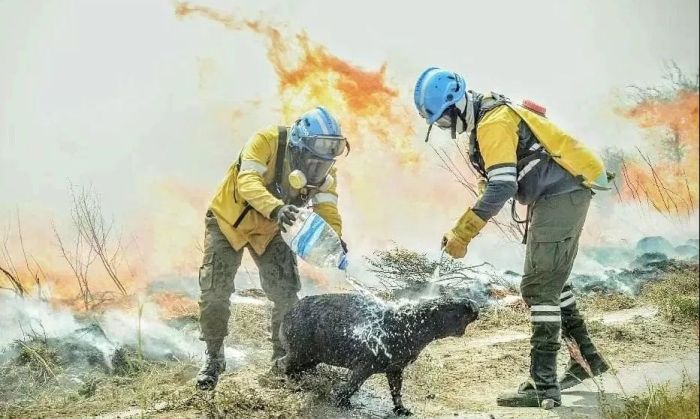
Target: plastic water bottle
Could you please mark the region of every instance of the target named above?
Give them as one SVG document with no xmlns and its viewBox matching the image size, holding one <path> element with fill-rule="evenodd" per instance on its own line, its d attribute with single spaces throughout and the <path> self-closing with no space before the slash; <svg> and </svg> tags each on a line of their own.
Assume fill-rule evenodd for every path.
<svg viewBox="0 0 700 419">
<path fill-rule="evenodd" d="M 320 268 L 337 268 L 343 270 L 347 269 L 347 258 L 340 239 L 331 226 L 324 221 L 321 217 L 308 208 L 299 208 L 294 224 L 286 227 L 286 232 L 281 233 L 282 237 L 292 250 L 296 254 L 306 262 Z"/>
</svg>

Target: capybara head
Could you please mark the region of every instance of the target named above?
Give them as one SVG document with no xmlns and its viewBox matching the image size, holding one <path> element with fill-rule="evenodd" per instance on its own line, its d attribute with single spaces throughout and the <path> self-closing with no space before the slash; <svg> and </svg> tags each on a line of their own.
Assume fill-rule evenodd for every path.
<svg viewBox="0 0 700 419">
<path fill-rule="evenodd" d="M 439 328 L 436 335 L 441 338 L 451 336 L 462 336 L 465 332 L 466 326 L 478 318 L 479 310 L 478 306 L 473 300 L 465 298 L 459 298 L 444 297 L 428 302 L 430 309 L 430 315 L 435 321 Z"/>
</svg>

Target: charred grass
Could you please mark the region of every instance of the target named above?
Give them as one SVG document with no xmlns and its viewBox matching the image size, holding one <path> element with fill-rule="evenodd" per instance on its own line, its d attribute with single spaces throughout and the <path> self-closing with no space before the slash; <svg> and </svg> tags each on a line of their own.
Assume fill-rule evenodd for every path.
<svg viewBox="0 0 700 419">
<path fill-rule="evenodd" d="M 384 416 L 392 409 L 386 378 L 380 375 L 373 376 L 353 400 L 354 411 L 339 412 L 327 404 L 331 386 L 344 378 L 344 370 L 323 366 L 295 381 L 284 379 L 270 371 L 269 304 L 235 304 L 233 308 L 227 344 L 246 347 L 246 365 L 230 369 L 222 377 L 216 393 L 195 392 L 193 379 L 199 364 L 193 361 L 153 362 L 142 360 L 134 351 L 124 351 L 122 370 L 107 373 L 97 370 L 79 377 L 72 377 L 62 368 L 60 359 L 50 346 L 32 342 L 29 349 L 17 346 L 10 362 L 2 365 L 0 375 L 0 414 L 9 417 L 79 417 L 112 414 L 137 409 L 138 417 L 279 417 L 359 417 L 378 416 L 372 405 Z M 493 410 L 495 394 L 514 389 L 528 374 L 529 339 L 521 337 L 485 346 L 468 345 L 472 341 L 511 333 L 525 335 L 529 332 L 529 312 L 523 304 L 506 307 L 493 307 L 483 310 L 479 320 L 470 325 L 464 337 L 444 339 L 430 344 L 405 372 L 404 397 L 407 406 L 422 416 L 441 416 Z M 697 349 L 698 341 L 692 325 L 697 323 L 697 273 L 691 272 L 670 274 L 644 287 L 639 299 L 631 299 L 623 295 L 594 295 L 580 299 L 583 313 L 589 318 L 607 311 L 631 308 L 640 305 L 655 305 L 661 314 L 651 318 L 636 318 L 620 324 L 606 324 L 600 321 L 589 321 L 588 325 L 592 336 L 606 358 L 617 368 L 626 364 L 663 358 Z M 647 394 L 627 399 L 622 406 L 604 408 L 605 419 L 643 417 L 649 412 L 649 417 L 682 417 L 663 406 L 678 406 L 677 412 L 697 412 L 697 384 L 687 383 L 679 390 L 664 386 L 651 388 Z M 569 355 L 562 349 L 558 367 L 563 368 Z M 677 305 L 678 298 L 686 300 L 687 305 Z"/>
</svg>

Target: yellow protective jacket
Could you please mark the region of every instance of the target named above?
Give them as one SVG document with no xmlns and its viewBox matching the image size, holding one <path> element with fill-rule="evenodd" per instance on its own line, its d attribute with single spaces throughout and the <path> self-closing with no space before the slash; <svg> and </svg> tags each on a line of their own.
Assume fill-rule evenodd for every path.
<svg viewBox="0 0 700 419">
<path fill-rule="evenodd" d="M 515 166 L 541 148 L 561 167 L 576 178 L 583 185 L 588 188 L 606 190 L 610 189 L 604 164 L 602 160 L 597 154 L 544 117 L 523 107 L 511 105 L 507 99 L 500 95 L 493 94 L 478 99 L 476 134 L 472 139 L 470 151 L 474 153 L 472 160 L 485 175 L 495 167 Z M 520 182 L 529 171 L 526 165 L 517 169 L 518 182 Z M 504 169 L 499 172 L 504 173 L 508 171 Z"/>
<path fill-rule="evenodd" d="M 248 140 L 240 154 L 240 159 L 230 167 L 223 181 L 220 185 L 209 207 L 216 217 L 219 227 L 234 249 L 239 250 L 249 244 L 257 254 L 262 254 L 279 229 L 275 221 L 270 219 L 270 213 L 284 202 L 270 193 L 267 187 L 274 182 L 278 143 L 278 128 L 274 126 L 257 132 Z M 341 236 L 342 223 L 337 206 L 338 196 L 336 190 L 337 179 L 331 187 L 321 193 L 310 188 L 308 198 L 312 201 L 313 209 Z M 233 227 L 245 209 L 247 202 L 252 207 L 242 219 L 236 228 Z M 286 182 L 290 166 L 285 162 L 282 180 Z M 301 191 L 290 189 L 290 194 L 297 194 Z M 331 175 L 335 178 L 335 168 L 331 168 Z"/>
<path fill-rule="evenodd" d="M 494 93 L 486 97 L 474 92 L 475 129 L 470 135 L 470 159 L 475 168 L 487 179 L 486 188 L 472 209 L 477 216 L 485 221 L 496 215 L 508 199 L 515 196 L 521 204 L 530 205 L 542 196 L 559 194 L 583 188 L 596 189 L 609 189 L 605 168 L 600 157 L 546 118 L 523 107 L 510 105 L 509 99 Z"/>
</svg>

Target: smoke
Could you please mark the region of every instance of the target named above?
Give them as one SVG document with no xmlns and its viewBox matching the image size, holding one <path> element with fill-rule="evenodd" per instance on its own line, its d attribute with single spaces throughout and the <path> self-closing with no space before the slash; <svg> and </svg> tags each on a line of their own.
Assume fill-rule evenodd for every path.
<svg viewBox="0 0 700 419">
<path fill-rule="evenodd" d="M 630 171 L 618 172 L 618 191 L 596 194 L 582 242 L 582 248 L 627 247 L 646 236 L 659 235 L 678 242 L 697 236 L 697 104 L 697 93 L 661 102 L 647 101 L 619 111 L 610 96 L 613 89 L 630 84 L 653 84 L 659 77 L 660 50 L 694 72 L 697 59 L 697 14 L 682 12 L 698 5 L 681 1 L 660 11 L 654 5 L 622 3 L 592 10 L 575 5 L 509 4 L 514 16 L 529 14 L 527 47 L 514 48 L 512 41 L 523 36 L 520 18 L 506 18 L 488 42 L 461 42 L 467 33 L 493 34 L 491 19 L 472 19 L 469 28 L 428 20 L 422 7 L 403 5 L 403 17 L 388 21 L 362 11 L 368 7 L 341 5 L 338 13 L 301 3 L 293 6 L 264 3 L 242 6 L 234 11 L 198 2 L 151 4 L 123 2 L 98 8 L 85 1 L 66 6 L 42 6 L 42 28 L 30 33 L 11 22 L 1 26 L 19 34 L 0 37 L 0 50 L 7 63 L 0 71 L 0 100 L 13 106 L 0 107 L 0 187 L 3 197 L 0 214 L 20 212 L 25 224 L 24 246 L 43 267 L 57 297 L 72 297 L 78 290 L 56 248 L 50 233 L 51 219 L 62 229 L 68 227 L 67 179 L 99 189 L 105 213 L 124 240 L 132 293 L 162 278 L 183 278 L 196 295 L 196 272 L 201 260 L 202 218 L 213 191 L 245 140 L 256 130 L 271 124 L 290 123 L 306 109 L 322 103 L 338 115 L 353 147 L 350 156 L 338 160 L 340 203 L 353 264 L 364 278 L 362 254 L 397 243 L 409 248 L 437 254 L 441 235 L 474 200 L 422 141 L 424 125 L 413 109 L 411 94 L 416 75 L 427 65 L 440 65 L 465 73 L 471 87 L 485 92 L 492 88 L 514 98 L 529 97 L 547 105 L 551 118 L 594 147 L 618 146 L 635 157 L 626 161 Z M 467 265 L 488 261 L 502 270 L 522 271 L 523 247 L 491 225 L 470 245 Z M 301 264 L 307 292 L 321 292 L 344 283 L 342 279 Z M 659 132 L 674 133 L 683 152 L 680 162 L 672 163 L 647 141 Z M 431 144 L 447 151 L 470 181 L 470 171 L 444 133 L 435 132 Z M 501 15 L 497 6 L 454 4 L 454 15 Z M 577 260 L 576 272 L 602 273 L 611 266 L 584 255 Z M 37 16 L 32 7 L 15 5 L 0 17 L 22 22 Z M 257 287 L 256 270 L 247 256 L 236 282 Z M 664 185 L 657 186 L 636 146 L 652 160 Z M 21 262 L 17 235 L 9 234 L 9 247 Z M 109 291 L 109 283 L 94 272 L 93 281 Z M 372 9 L 390 13 L 394 6 L 371 4 Z M 640 203 L 625 181 L 640 189 L 635 195 L 650 198 Z M 123 23 L 128 22 L 135 29 L 124 34 Z M 175 298 L 157 304 L 176 307 Z M 631 21 L 620 31 L 620 18 Z M 27 45 L 13 44 L 23 38 Z"/>
<path fill-rule="evenodd" d="M 36 337 L 43 339 L 51 339 L 55 342 L 69 341 L 95 348 L 101 352 L 107 365 L 111 367 L 111 361 L 116 351 L 121 348 L 130 348 L 135 351 L 140 349 L 146 359 L 155 360 L 170 360 L 199 361 L 203 354 L 203 347 L 197 336 L 197 324 L 179 328 L 168 325 L 162 318 L 163 307 L 153 302 L 146 302 L 141 305 L 141 313 L 119 309 L 108 309 L 102 313 L 79 317 L 65 307 L 54 307 L 48 302 L 33 298 L 19 298 L 9 293 L 0 293 L 0 326 L 4 332 L 0 335 L 0 349 L 5 349 L 15 341 Z M 245 360 L 245 354 L 237 349 L 226 347 L 226 355 L 233 365 L 241 365 Z"/>
</svg>

